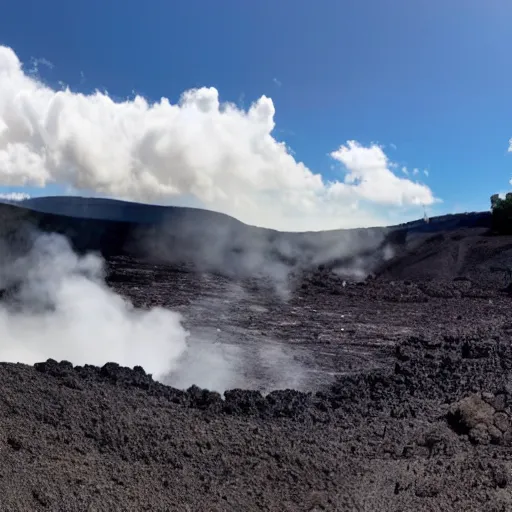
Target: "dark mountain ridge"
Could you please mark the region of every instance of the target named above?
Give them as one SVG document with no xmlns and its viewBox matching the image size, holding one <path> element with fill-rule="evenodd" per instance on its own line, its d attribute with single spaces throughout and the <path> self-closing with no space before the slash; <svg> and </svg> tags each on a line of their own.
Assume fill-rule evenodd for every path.
<svg viewBox="0 0 512 512">
<path fill-rule="evenodd" d="M 256 273 L 268 264 L 301 268 L 322 265 L 347 268 L 365 272 L 373 271 L 394 254 L 397 248 L 408 244 L 417 237 L 464 228 L 490 228 L 491 215 L 488 211 L 433 217 L 427 222 L 420 220 L 394 226 L 346 229 L 312 232 L 284 232 L 247 225 L 225 214 L 194 208 L 149 205 L 111 199 L 72 197 L 43 197 L 25 200 L 14 204 L 0 203 L 1 230 L 17 235 L 33 228 L 46 232 L 56 232 L 65 235 L 77 251 L 99 251 L 103 256 L 126 255 L 147 258 L 170 263 L 191 263 L 203 269 L 240 273 Z"/>
<path fill-rule="evenodd" d="M 27 199 L 16 203 L 18 206 L 42 213 L 87 219 L 105 220 L 138 224 L 159 224 L 185 217 L 194 217 L 197 221 L 208 216 L 220 221 L 252 227 L 226 214 L 198 208 L 155 205 L 105 198 L 92 198 L 73 196 L 47 196 Z M 450 214 L 430 218 L 428 222 L 421 219 L 382 228 L 356 228 L 328 230 L 338 232 L 383 229 L 404 229 L 422 232 L 453 229 L 464 227 L 490 226 L 490 212 L 468 212 L 470 213 Z M 278 230 L 258 228 L 267 231 L 273 232 Z M 306 232 L 295 232 L 300 235 Z"/>
</svg>

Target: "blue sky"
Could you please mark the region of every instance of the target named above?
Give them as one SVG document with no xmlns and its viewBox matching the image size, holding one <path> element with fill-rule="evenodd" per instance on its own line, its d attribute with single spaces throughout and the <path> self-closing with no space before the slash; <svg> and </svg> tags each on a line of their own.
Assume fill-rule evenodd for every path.
<svg viewBox="0 0 512 512">
<path fill-rule="evenodd" d="M 108 91 L 111 97 L 123 99 L 135 92 L 157 102 L 163 95 L 175 103 L 183 91 L 196 87 L 216 87 L 222 100 L 247 107 L 264 94 L 272 99 L 276 110 L 274 138 L 286 141 L 296 159 L 326 179 L 339 179 L 342 172 L 328 154 L 352 139 L 365 146 L 375 142 L 382 144 L 388 158 L 397 164 L 430 172 L 420 178 L 443 201 L 428 208 L 433 213 L 488 209 L 490 194 L 508 190 L 512 167 L 512 154 L 508 154 L 508 141 L 512 136 L 512 69 L 508 63 L 512 39 L 512 3 L 498 0 L 362 0 L 352 1 L 330 0 L 260 0 L 256 1 L 224 0 L 151 1 L 118 0 L 32 1 L 20 0 L 4 4 L 0 21 L 0 44 L 11 47 L 26 66 L 32 58 L 46 58 L 54 67 L 39 64 L 40 76 L 51 86 L 58 89 L 60 80 L 74 91 L 90 92 L 97 88 Z M 422 216 L 422 208 L 416 208 L 411 216 Z M 64 190 L 53 186 L 46 191 Z M 17 186 L 3 190 L 20 190 Z"/>
</svg>

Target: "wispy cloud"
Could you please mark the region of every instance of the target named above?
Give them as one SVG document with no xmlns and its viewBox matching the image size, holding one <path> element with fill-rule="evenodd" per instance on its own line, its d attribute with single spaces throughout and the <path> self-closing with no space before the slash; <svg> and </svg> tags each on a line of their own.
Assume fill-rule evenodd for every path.
<svg viewBox="0 0 512 512">
<path fill-rule="evenodd" d="M 274 84 L 278 86 L 279 87 L 283 86 L 282 85 L 282 82 L 276 78 L 274 76 L 273 80 Z"/>
<path fill-rule="evenodd" d="M 37 58 L 33 57 L 29 60 L 31 64 L 29 70 L 28 68 L 28 73 L 32 75 L 38 75 L 39 73 L 39 66 L 43 66 L 49 69 L 53 69 L 54 68 L 54 64 L 45 58 Z"/>
<path fill-rule="evenodd" d="M 20 192 L 12 192 L 10 193 L 0 193 L 0 199 L 1 199 L 9 201 L 22 201 L 31 197 L 29 194 Z"/>
<path fill-rule="evenodd" d="M 245 93 L 242 92 L 239 96 L 238 103 L 237 105 L 239 109 L 245 109 Z"/>
</svg>

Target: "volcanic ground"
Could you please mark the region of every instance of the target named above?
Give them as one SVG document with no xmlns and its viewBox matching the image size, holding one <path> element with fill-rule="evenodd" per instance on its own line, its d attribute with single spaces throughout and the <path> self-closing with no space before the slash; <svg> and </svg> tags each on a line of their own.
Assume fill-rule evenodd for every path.
<svg viewBox="0 0 512 512">
<path fill-rule="evenodd" d="M 188 361 L 189 374 L 178 371 L 164 383 L 156 382 L 142 367 L 124 368 L 112 363 L 99 367 L 49 360 L 32 366 L 0 363 L 0 510 L 109 511 L 251 511 L 512 511 L 512 322 L 507 267 L 512 258 L 512 237 L 494 237 L 484 226 L 423 234 L 410 243 L 397 244 L 372 278 L 351 281 L 335 265 L 295 270 L 286 281 L 201 270 L 189 265 L 154 261 L 126 254 L 108 256 L 107 285 L 142 309 L 159 305 L 182 313 L 197 360 Z M 227 374 L 212 363 L 210 372 L 206 363 L 220 360 L 232 368 Z"/>
</svg>

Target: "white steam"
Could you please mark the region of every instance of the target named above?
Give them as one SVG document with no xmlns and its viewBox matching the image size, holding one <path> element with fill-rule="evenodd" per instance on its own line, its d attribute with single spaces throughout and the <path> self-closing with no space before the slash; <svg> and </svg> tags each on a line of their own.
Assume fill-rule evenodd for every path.
<svg viewBox="0 0 512 512">
<path fill-rule="evenodd" d="M 75 364 L 88 364 L 101 365 L 111 361 L 130 367 L 140 365 L 158 379 L 174 370 L 176 362 L 187 349 L 186 339 L 188 334 L 181 324 L 181 316 L 177 313 L 161 308 L 154 308 L 147 311 L 135 309 L 131 303 L 116 294 L 105 285 L 103 277 L 103 261 L 95 255 L 79 256 L 72 251 L 66 239 L 58 235 L 40 235 L 34 240 L 32 249 L 23 256 L 13 257 L 6 245 L 2 247 L 0 253 L 0 289 L 7 289 L 11 297 L 0 305 L 0 361 L 31 364 L 50 358 L 69 361 Z"/>
<path fill-rule="evenodd" d="M 286 230 L 317 230 L 387 223 L 382 207 L 430 204 L 436 201 L 429 187 L 393 172 L 394 167 L 379 145 L 364 147 L 351 140 L 330 155 L 344 166 L 342 181 L 327 182 L 293 157 L 288 147 L 273 137 L 275 108 L 271 98 L 262 96 L 246 110 L 219 101 L 218 91 L 212 87 L 185 91 L 176 105 L 165 98 L 156 103 L 150 103 L 140 96 L 119 103 L 100 92 L 88 95 L 65 90 L 55 90 L 39 82 L 32 74 L 25 72 L 16 54 L 9 48 L 0 46 L 0 185 L 20 186 L 31 185 L 42 187 L 53 182 L 84 192 L 146 202 L 180 201 L 230 214 L 250 224 Z"/>
<path fill-rule="evenodd" d="M 205 296 L 186 306 L 186 316 L 190 323 L 189 349 L 180 359 L 177 369 L 163 381 L 168 384 L 180 388 L 187 388 L 193 384 L 206 388 L 221 391 L 234 388 L 247 389 L 256 389 L 264 393 L 277 389 L 307 389 L 311 383 L 303 364 L 295 358 L 301 353 L 296 347 L 281 343 L 270 336 L 235 325 L 242 320 L 263 314 L 268 310 L 258 303 L 258 295 L 250 293 L 238 284 L 227 281 L 217 297 Z M 214 279 L 210 276 L 203 276 L 205 280 Z"/>
<path fill-rule="evenodd" d="M 67 239 L 61 235 L 36 233 L 15 248 L 3 240 L 0 244 L 0 290 L 4 296 L 0 303 L 0 361 L 31 364 L 49 359 L 67 360 L 76 365 L 92 364 L 99 366 L 111 361 L 130 367 L 140 365 L 157 380 L 183 389 L 194 384 L 221 392 L 233 388 L 258 388 L 264 391 L 286 387 L 297 387 L 306 384 L 303 368 L 286 349 L 270 339 L 243 334 L 226 325 L 234 309 L 239 310 L 241 301 L 251 300 L 238 285 L 229 284 L 218 298 L 200 298 L 183 311 L 184 315 L 164 308 L 138 309 L 106 285 L 104 261 L 94 254 L 78 255 L 73 251 Z M 186 319 L 190 325 L 190 331 L 182 325 Z"/>
</svg>

